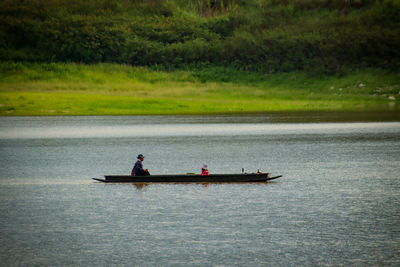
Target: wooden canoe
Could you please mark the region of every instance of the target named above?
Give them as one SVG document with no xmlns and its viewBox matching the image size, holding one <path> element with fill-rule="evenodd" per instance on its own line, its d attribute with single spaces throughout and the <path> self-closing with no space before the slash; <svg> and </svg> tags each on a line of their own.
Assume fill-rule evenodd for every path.
<svg viewBox="0 0 400 267">
<path fill-rule="evenodd" d="M 106 183 L 246 183 L 265 182 L 273 180 L 282 177 L 281 175 L 277 176 L 271 177 L 269 173 L 255 173 L 251 174 L 245 173 L 240 174 L 211 174 L 207 176 L 202 176 L 199 174 L 167 175 L 134 176 L 126 175 L 105 175 L 105 179 L 97 178 L 93 178 L 94 180 Z"/>
</svg>

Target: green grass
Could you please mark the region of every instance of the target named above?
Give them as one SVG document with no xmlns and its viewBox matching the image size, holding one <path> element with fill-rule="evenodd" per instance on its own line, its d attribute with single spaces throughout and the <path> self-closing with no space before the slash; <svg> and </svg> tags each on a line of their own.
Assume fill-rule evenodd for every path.
<svg viewBox="0 0 400 267">
<path fill-rule="evenodd" d="M 296 72 L 273 74 L 265 74 L 254 72 L 241 71 L 230 68 L 211 66 L 191 67 L 184 70 L 162 71 L 144 67 L 133 67 L 125 65 L 107 64 L 86 65 L 70 63 L 33 64 L 23 63 L 0 63 L 0 115 L 128 115 L 151 114 L 203 114 L 290 111 L 400 111 L 400 76 L 398 72 L 378 69 L 367 69 L 347 72 L 340 75 L 314 75 L 302 72 Z"/>
</svg>

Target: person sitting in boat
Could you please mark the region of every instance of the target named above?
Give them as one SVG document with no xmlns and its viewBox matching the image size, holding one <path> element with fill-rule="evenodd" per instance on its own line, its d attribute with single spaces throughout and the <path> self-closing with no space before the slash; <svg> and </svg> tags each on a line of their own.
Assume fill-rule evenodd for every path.
<svg viewBox="0 0 400 267">
<path fill-rule="evenodd" d="M 208 176 L 209 174 L 208 167 L 205 163 L 202 167 L 201 171 L 202 171 L 201 175 L 204 176 Z"/>
<path fill-rule="evenodd" d="M 134 165 L 134 166 L 131 173 L 132 176 L 145 176 L 150 175 L 148 169 L 143 169 L 143 164 L 144 156 L 141 154 L 140 153 L 137 157 L 137 159 L 138 159 Z"/>
</svg>

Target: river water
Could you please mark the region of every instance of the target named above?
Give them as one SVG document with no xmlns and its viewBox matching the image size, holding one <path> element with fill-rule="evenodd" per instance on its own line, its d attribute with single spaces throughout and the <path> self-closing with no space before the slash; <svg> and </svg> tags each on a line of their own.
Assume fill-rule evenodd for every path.
<svg viewBox="0 0 400 267">
<path fill-rule="evenodd" d="M 400 121 L 387 119 L 382 122 L 367 114 L 354 116 L 331 114 L 309 114 L 300 116 L 291 114 L 231 116 L 47 117 L 0 117 L 0 266 L 60 266 L 155 265 L 172 266 L 400 266 Z M 201 164 L 208 164 L 211 173 L 238 173 L 244 168 L 246 172 L 267 171 L 284 177 L 267 184 L 155 184 L 139 187 L 129 184 L 104 184 L 93 181 L 91 177 L 101 177 L 105 174 L 129 174 L 139 152 L 145 155 L 144 166 L 153 174 L 166 174 L 200 172 Z"/>
</svg>

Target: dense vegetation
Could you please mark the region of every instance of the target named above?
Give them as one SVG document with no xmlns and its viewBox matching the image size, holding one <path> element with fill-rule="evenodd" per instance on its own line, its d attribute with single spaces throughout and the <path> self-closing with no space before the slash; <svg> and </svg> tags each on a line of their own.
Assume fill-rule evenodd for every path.
<svg viewBox="0 0 400 267">
<path fill-rule="evenodd" d="M 1 0 L 0 5 L 0 61 L 48 62 L 76 62 L 91 63 L 110 62 L 164 69 L 169 69 L 199 66 L 228 66 L 239 69 L 270 73 L 303 70 L 324 73 L 338 72 L 345 68 L 373 67 L 396 69 L 400 68 L 400 1 L 394 0 L 84 0 Z"/>
<path fill-rule="evenodd" d="M 325 110 L 396 111 L 400 110 L 400 0 L 84 0 L 0 0 L 0 115 L 169 114 L 175 114 Z"/>
</svg>

